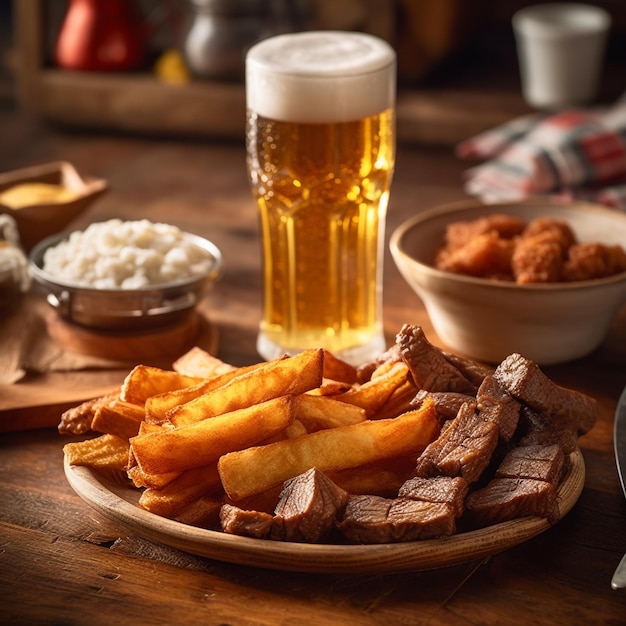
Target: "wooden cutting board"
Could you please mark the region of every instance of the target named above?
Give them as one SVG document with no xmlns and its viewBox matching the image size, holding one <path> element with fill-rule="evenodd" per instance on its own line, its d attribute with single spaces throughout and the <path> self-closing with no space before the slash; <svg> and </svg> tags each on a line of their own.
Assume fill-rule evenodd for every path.
<svg viewBox="0 0 626 626">
<path fill-rule="evenodd" d="M 33 330 L 23 329 L 25 336 L 35 334 L 38 319 L 43 330 L 40 342 L 51 342 L 61 355 L 46 371 L 29 371 L 16 382 L 0 384 L 0 432 L 56 427 L 63 411 L 84 401 L 113 391 L 120 386 L 128 372 L 136 365 L 143 364 L 169 369 L 174 360 L 196 344 L 212 354 L 216 354 L 218 343 L 217 333 L 204 311 L 200 311 L 172 326 L 129 333 L 94 332 L 64 322 L 46 307 L 33 307 L 30 297 L 23 305 L 29 307 L 29 315 L 23 315 L 19 310 L 13 322 L 23 319 Z M 5 337 L 5 343 L 0 348 L 0 361 L 12 358 L 9 352 L 11 348 Z M 28 344 L 30 350 L 37 350 L 37 346 Z"/>
</svg>

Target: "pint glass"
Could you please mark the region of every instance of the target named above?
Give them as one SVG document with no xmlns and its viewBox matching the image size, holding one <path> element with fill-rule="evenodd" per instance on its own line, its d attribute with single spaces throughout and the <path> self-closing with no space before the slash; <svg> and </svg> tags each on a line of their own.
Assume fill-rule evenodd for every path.
<svg viewBox="0 0 626 626">
<path fill-rule="evenodd" d="M 258 354 L 267 359 L 321 346 L 347 361 L 357 364 L 381 353 L 385 348 L 382 321 L 382 266 L 385 222 L 395 158 L 395 119 L 396 65 L 394 49 L 381 39 L 362 33 L 323 31 L 281 35 L 264 40 L 250 49 L 246 57 L 247 141 L 247 161 L 250 184 L 259 208 L 264 280 L 263 316 L 257 343 Z"/>
</svg>

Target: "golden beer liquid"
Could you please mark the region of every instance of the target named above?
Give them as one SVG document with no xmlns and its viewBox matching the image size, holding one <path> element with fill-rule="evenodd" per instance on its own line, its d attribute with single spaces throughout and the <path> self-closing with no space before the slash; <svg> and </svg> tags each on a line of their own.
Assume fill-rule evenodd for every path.
<svg viewBox="0 0 626 626">
<path fill-rule="evenodd" d="M 376 343 L 376 351 L 384 349 L 381 316 L 381 268 L 385 220 L 394 165 L 395 152 L 393 108 L 357 121 L 335 123 L 293 123 L 267 119 L 249 110 L 247 121 L 248 169 L 252 189 L 259 208 L 263 251 L 264 291 L 264 311 L 260 338 L 290 353 L 314 347 L 324 347 L 339 355 L 356 347 Z"/>
</svg>

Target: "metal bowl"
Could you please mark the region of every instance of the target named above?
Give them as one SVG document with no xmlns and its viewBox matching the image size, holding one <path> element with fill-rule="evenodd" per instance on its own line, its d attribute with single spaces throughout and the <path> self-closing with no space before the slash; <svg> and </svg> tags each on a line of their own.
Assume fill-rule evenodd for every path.
<svg viewBox="0 0 626 626">
<path fill-rule="evenodd" d="M 128 289 L 108 289 L 92 288 L 62 280 L 43 270 L 43 258 L 47 249 L 56 245 L 68 237 L 66 232 L 45 239 L 34 247 L 29 256 L 30 271 L 40 291 L 46 294 L 47 301 L 62 318 L 79 325 L 93 329 L 116 330 L 146 329 L 171 324 L 184 319 L 193 309 L 221 274 L 223 260 L 221 252 L 211 241 L 189 233 L 182 233 L 187 241 L 209 252 L 214 260 L 208 272 L 199 276 L 142 288 Z"/>
</svg>

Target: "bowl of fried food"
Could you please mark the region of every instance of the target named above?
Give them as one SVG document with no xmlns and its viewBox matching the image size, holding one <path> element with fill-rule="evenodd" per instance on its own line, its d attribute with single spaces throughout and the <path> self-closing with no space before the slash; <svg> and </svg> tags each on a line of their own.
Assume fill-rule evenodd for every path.
<svg viewBox="0 0 626 626">
<path fill-rule="evenodd" d="M 153 328 L 177 322 L 189 314 L 220 275 L 223 261 L 221 252 L 215 244 L 200 236 L 185 232 L 173 225 L 140 220 L 111 219 L 90 225 L 84 230 L 58 234 L 44 240 L 35 246 L 29 256 L 30 270 L 37 285 L 46 295 L 47 301 L 63 319 L 87 328 L 102 330 L 124 330 Z"/>
<path fill-rule="evenodd" d="M 411 218 L 392 233 L 389 246 L 399 271 L 424 304 L 437 335 L 450 349 L 474 359 L 489 363 L 498 362 L 508 354 L 519 351 L 543 366 L 571 361 L 588 355 L 602 344 L 619 309 L 626 301 L 626 253 L 622 247 L 626 241 L 626 215 L 616 210 L 584 202 L 567 203 L 551 199 L 532 199 L 515 203 L 485 204 L 474 201 L 461 202 L 432 209 Z"/>
</svg>

